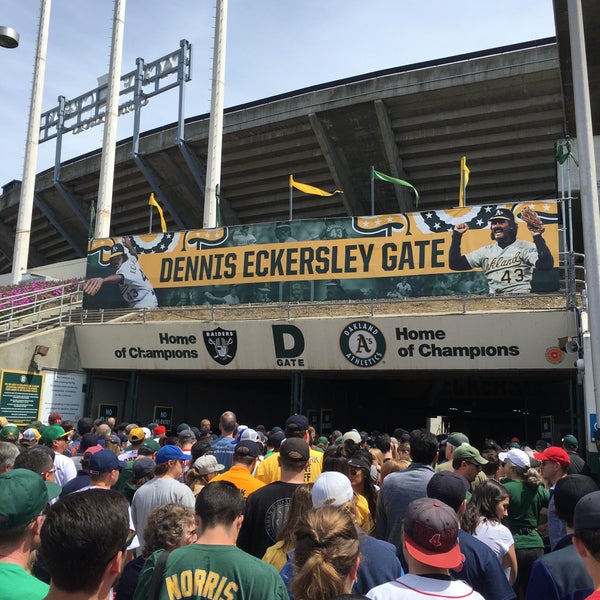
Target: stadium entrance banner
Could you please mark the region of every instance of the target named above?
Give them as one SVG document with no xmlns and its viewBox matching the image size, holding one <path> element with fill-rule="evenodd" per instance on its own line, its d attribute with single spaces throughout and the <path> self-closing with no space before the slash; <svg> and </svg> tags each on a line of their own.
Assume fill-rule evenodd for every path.
<svg viewBox="0 0 600 600">
<path fill-rule="evenodd" d="M 232 226 L 213 229 L 161 233 L 92 240 L 88 256 L 84 302 L 86 308 L 181 306 L 267 302 L 282 302 L 419 297 L 476 294 L 519 294 L 558 290 L 559 285 L 558 264 L 558 209 L 556 201 L 538 201 L 374 216 L 337 218 Z"/>
</svg>

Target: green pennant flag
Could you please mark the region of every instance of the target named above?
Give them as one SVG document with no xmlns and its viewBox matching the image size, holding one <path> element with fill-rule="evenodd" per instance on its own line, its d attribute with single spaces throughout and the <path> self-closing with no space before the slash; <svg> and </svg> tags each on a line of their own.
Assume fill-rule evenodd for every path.
<svg viewBox="0 0 600 600">
<path fill-rule="evenodd" d="M 380 172 L 372 168 L 371 179 L 377 179 L 388 182 L 394 184 L 401 185 L 409 188 L 414 191 L 415 197 L 415 206 L 418 207 L 419 196 L 418 192 L 414 186 L 408 182 L 404 180 L 393 177 Z"/>
<path fill-rule="evenodd" d="M 570 142 L 566 141 L 564 146 L 559 143 L 556 148 L 555 158 L 560 165 L 564 164 L 570 157 L 578 168 L 579 167 L 579 163 L 572 153 L 572 147 Z"/>
</svg>

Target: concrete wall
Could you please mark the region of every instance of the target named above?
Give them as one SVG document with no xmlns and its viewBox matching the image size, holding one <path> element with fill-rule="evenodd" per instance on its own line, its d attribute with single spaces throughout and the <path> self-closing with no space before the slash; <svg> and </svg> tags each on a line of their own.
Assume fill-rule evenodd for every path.
<svg viewBox="0 0 600 600">
<path fill-rule="evenodd" d="M 30 336 L 22 337 L 0 344 L 0 368 L 4 370 L 21 371 L 32 371 L 36 369 L 33 362 L 36 345 L 43 345 L 49 348 L 47 355 L 35 357 L 39 369 L 66 370 L 82 370 L 73 330 L 70 326 L 69 328 L 60 328 Z"/>
</svg>

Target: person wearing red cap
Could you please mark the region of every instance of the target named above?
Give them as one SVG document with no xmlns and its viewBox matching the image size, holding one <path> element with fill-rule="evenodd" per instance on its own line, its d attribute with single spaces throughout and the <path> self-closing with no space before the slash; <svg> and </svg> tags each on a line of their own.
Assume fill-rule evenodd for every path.
<svg viewBox="0 0 600 600">
<path fill-rule="evenodd" d="M 559 518 L 554 507 L 554 491 L 556 483 L 561 479 L 567 476 L 569 472 L 570 459 L 565 449 L 557 446 L 550 446 L 543 452 L 534 452 L 534 457 L 541 462 L 540 471 L 543 478 L 549 487 L 550 496 L 547 519 L 548 525 L 548 535 L 550 542 L 551 550 L 554 550 L 559 541 L 566 535 L 566 529 L 564 521 Z"/>
<path fill-rule="evenodd" d="M 53 425 L 61 425 L 62 423 L 62 415 L 57 412 L 53 412 L 49 414 L 48 419 L 48 423 L 50 426 Z"/>
<path fill-rule="evenodd" d="M 464 558 L 461 552 L 458 539 L 459 525 L 457 515 L 453 509 L 439 500 L 431 498 L 420 498 L 413 501 L 408 505 L 404 519 L 404 529 L 402 539 L 402 547 L 408 566 L 409 573 L 395 580 L 375 587 L 368 591 L 366 596 L 374 600 L 440 598 L 467 598 L 471 600 L 482 600 L 482 596 L 463 581 L 453 579 L 449 569 L 456 569 L 461 565 Z"/>
</svg>

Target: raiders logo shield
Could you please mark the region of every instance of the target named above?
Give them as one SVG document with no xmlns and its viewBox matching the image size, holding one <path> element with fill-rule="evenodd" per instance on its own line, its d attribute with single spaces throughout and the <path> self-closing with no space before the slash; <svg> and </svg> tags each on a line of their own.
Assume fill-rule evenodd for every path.
<svg viewBox="0 0 600 600">
<path fill-rule="evenodd" d="M 209 354 L 216 362 L 222 365 L 227 365 L 234 359 L 237 349 L 237 332 L 220 328 L 217 328 L 211 331 L 204 331 L 203 334 L 204 343 Z"/>
</svg>

